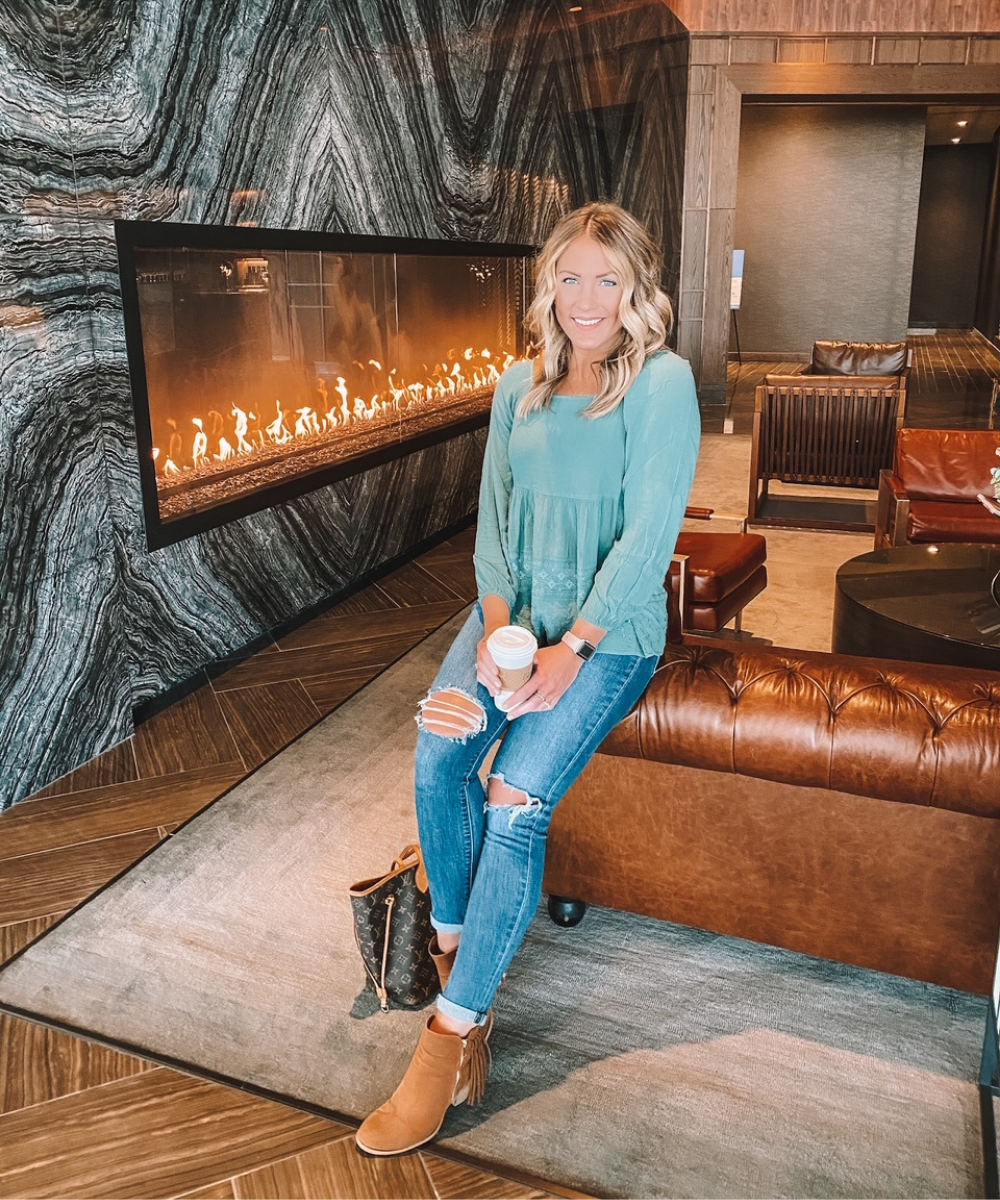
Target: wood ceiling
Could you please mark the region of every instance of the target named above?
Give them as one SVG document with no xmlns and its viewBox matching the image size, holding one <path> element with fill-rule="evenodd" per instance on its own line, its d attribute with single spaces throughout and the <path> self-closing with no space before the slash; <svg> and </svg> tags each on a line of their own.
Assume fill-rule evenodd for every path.
<svg viewBox="0 0 1000 1200">
<path fill-rule="evenodd" d="M 957 4 L 949 0 L 665 0 L 673 12 L 691 32 L 772 33 L 1000 33 L 1000 2 L 996 0 L 970 0 Z"/>
</svg>

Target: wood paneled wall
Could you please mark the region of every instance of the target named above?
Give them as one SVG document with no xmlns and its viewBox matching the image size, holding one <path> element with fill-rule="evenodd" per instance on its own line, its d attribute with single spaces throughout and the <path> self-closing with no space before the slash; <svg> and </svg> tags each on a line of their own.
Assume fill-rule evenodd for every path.
<svg viewBox="0 0 1000 1200">
<path fill-rule="evenodd" d="M 957 4 L 950 0 L 832 0 L 741 0 L 669 0 L 669 6 L 690 31 L 827 33 L 844 32 L 1000 32 L 1000 3 L 996 0 L 970 0 Z"/>
<path fill-rule="evenodd" d="M 791 4 L 791 0 L 757 4 L 689 3 L 672 4 L 683 21 L 696 10 L 695 29 L 706 29 L 711 13 L 756 12 L 754 30 L 778 31 L 783 12 L 830 10 L 832 15 L 815 36 L 709 32 L 692 36 L 689 75 L 680 285 L 678 299 L 678 351 L 692 362 L 703 401 L 722 401 L 725 397 L 730 327 L 729 293 L 736 208 L 741 110 L 744 99 L 815 102 L 862 103 L 876 99 L 919 105 L 967 101 L 997 103 L 1000 98 L 1000 34 L 956 36 L 894 32 L 892 36 L 868 33 L 865 23 L 879 6 L 872 4 Z M 918 9 L 942 8 L 946 5 L 885 4 L 886 12 L 906 10 L 911 21 Z M 1000 8 L 1000 0 L 990 5 L 968 4 L 983 19 Z M 879 18 L 881 28 L 892 28 L 887 19 Z M 1000 31 L 1000 18 L 990 27 Z"/>
</svg>

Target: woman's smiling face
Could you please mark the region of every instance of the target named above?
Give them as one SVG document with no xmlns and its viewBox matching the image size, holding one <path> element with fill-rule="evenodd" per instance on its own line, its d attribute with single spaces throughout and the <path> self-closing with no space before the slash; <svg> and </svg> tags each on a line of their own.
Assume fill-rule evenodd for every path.
<svg viewBox="0 0 1000 1200">
<path fill-rule="evenodd" d="M 556 265 L 556 286 L 555 313 L 558 323 L 570 341 L 576 360 L 587 363 L 600 361 L 617 346 L 622 326 L 620 315 L 622 283 L 618 272 L 613 269 L 601 245 L 587 235 L 575 239 L 560 256 Z"/>
</svg>

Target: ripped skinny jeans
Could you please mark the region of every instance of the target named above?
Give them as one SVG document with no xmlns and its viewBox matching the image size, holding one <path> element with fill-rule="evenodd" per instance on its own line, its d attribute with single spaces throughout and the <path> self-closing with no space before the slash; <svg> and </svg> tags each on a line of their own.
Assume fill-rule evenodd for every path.
<svg viewBox="0 0 1000 1200">
<path fill-rule="evenodd" d="M 447 655 L 421 709 L 433 695 L 450 690 L 477 701 L 474 718 L 458 710 L 448 723 L 455 736 L 427 730 L 420 715 L 416 762 L 416 800 L 419 834 L 430 885 L 433 925 L 438 931 L 462 934 L 450 981 L 437 1003 L 442 1012 L 461 1021 L 484 1023 L 500 982 L 524 936 L 540 901 L 548 827 L 555 807 L 612 727 L 629 712 L 646 688 L 658 658 L 599 653 L 582 667 L 575 681 L 552 710 L 508 720 L 476 678 L 476 651 L 484 631 L 481 611 L 477 604 Z M 488 804 L 479 772 L 492 746 L 502 738 L 488 779 L 499 779 L 527 800 L 524 804 Z"/>
</svg>

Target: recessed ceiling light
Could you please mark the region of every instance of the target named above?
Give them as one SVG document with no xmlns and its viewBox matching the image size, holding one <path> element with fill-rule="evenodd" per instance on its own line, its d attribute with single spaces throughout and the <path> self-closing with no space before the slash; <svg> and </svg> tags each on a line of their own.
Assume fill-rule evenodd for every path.
<svg viewBox="0 0 1000 1200">
<path fill-rule="evenodd" d="M 969 124 L 967 120 L 960 120 L 955 123 L 960 127 L 965 127 Z"/>
<path fill-rule="evenodd" d="M 576 13 L 582 11 L 582 6 L 578 5 L 577 6 L 573 6 L 569 8 L 569 12 Z"/>
<path fill-rule="evenodd" d="M 961 142 L 961 138 L 959 137 L 954 137 L 950 139 L 953 144 L 957 144 Z"/>
</svg>

